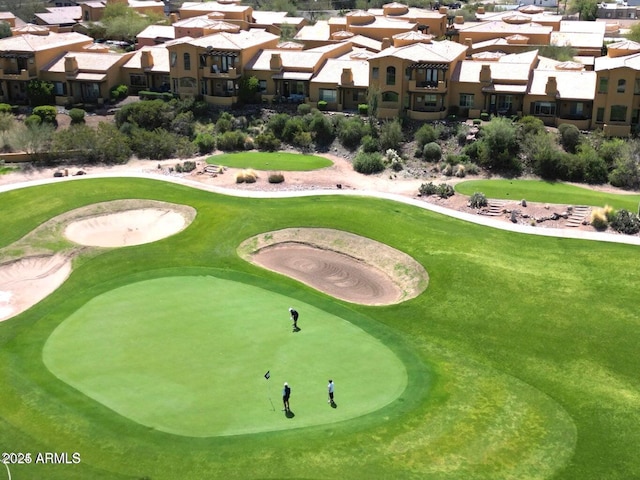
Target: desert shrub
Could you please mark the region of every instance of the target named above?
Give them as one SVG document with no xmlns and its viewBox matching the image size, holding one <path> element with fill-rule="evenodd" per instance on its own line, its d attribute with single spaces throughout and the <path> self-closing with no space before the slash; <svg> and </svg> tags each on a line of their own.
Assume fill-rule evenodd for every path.
<svg viewBox="0 0 640 480">
<path fill-rule="evenodd" d="M 328 103 L 326 101 L 322 100 L 320 100 L 317 105 L 317 108 L 321 111 L 326 111 L 328 107 Z"/>
<path fill-rule="evenodd" d="M 459 178 L 464 178 L 466 175 L 466 168 L 464 164 L 457 164 L 454 169 L 454 175 Z"/>
<path fill-rule="evenodd" d="M 215 127 L 215 131 L 218 133 L 223 134 L 232 130 L 233 126 L 232 118 L 222 115 L 216 122 Z"/>
<path fill-rule="evenodd" d="M 436 194 L 437 190 L 437 186 L 431 182 L 427 183 L 423 183 L 419 188 L 419 194 L 425 196 L 432 195 Z"/>
<path fill-rule="evenodd" d="M 395 119 L 394 121 L 388 122 L 384 122 L 381 127 L 379 136 L 380 146 L 382 150 L 392 149 L 397 150 L 399 147 L 403 139 L 402 130 L 399 120 Z"/>
<path fill-rule="evenodd" d="M 442 175 L 447 176 L 451 176 L 455 173 L 454 172 L 453 164 L 449 163 L 445 163 L 444 167 L 441 168 L 441 171 Z"/>
<path fill-rule="evenodd" d="M 362 138 L 361 145 L 362 151 L 369 153 L 376 152 L 380 150 L 380 145 L 377 139 L 372 137 L 371 135 L 366 135 Z"/>
<path fill-rule="evenodd" d="M 386 163 L 392 170 L 397 172 L 402 170 L 404 168 L 403 161 L 402 157 L 398 154 L 396 150 L 392 149 L 388 149 L 385 153 L 385 159 Z"/>
<path fill-rule="evenodd" d="M 158 128 L 169 130 L 172 121 L 175 116 L 175 113 L 171 105 L 161 100 L 151 100 L 147 101 L 135 102 L 124 105 L 115 114 L 116 125 L 120 127 L 125 123 L 130 123 L 147 130 L 154 130 Z"/>
<path fill-rule="evenodd" d="M 456 193 L 451 185 L 446 184 L 442 183 L 444 184 L 439 184 L 437 187 L 436 193 L 439 197 L 444 198 L 448 198 L 454 195 Z"/>
<path fill-rule="evenodd" d="M 194 129 L 194 114 L 190 111 L 185 111 L 177 114 L 170 124 L 170 129 L 172 132 L 190 139 L 193 137 Z"/>
<path fill-rule="evenodd" d="M 475 192 L 470 198 L 468 204 L 471 208 L 479 208 L 484 207 L 488 205 L 488 201 L 486 196 L 481 192 Z"/>
<path fill-rule="evenodd" d="M 69 115 L 71 119 L 71 123 L 73 124 L 84 123 L 85 119 L 85 112 L 83 109 L 77 108 L 71 108 L 73 109 L 69 110 Z"/>
<path fill-rule="evenodd" d="M 511 120 L 503 117 L 493 117 L 491 121 L 483 126 L 481 130 L 483 134 L 481 139 L 473 144 L 477 144 L 477 149 L 478 161 L 483 167 L 500 171 L 507 171 L 513 173 L 519 173 L 523 167 L 517 156 L 519 149 L 516 127 Z M 465 152 L 472 157 L 465 149 Z"/>
<path fill-rule="evenodd" d="M 196 166 L 196 162 L 187 160 L 182 163 L 182 170 L 187 173 L 192 171 L 195 170 Z"/>
<path fill-rule="evenodd" d="M 204 132 L 202 133 L 198 133 L 194 139 L 194 143 L 198 149 L 200 154 L 207 154 L 212 152 L 215 148 L 215 137 L 209 133 Z"/>
<path fill-rule="evenodd" d="M 439 133 L 434 129 L 432 125 L 428 124 L 424 124 L 415 132 L 414 138 L 417 143 L 419 149 L 422 149 L 425 145 L 429 143 L 434 142 L 438 139 Z"/>
<path fill-rule="evenodd" d="M 36 114 L 32 114 L 27 117 L 26 118 L 24 122 L 26 126 L 30 128 L 35 127 L 41 124 L 42 124 L 42 118 Z"/>
<path fill-rule="evenodd" d="M 640 165 L 636 159 L 629 157 L 624 157 L 616 160 L 614 164 L 614 169 L 609 174 L 608 179 L 612 186 L 628 189 L 636 189 L 640 188 Z"/>
<path fill-rule="evenodd" d="M 49 105 L 38 106 L 33 108 L 33 114 L 38 116 L 41 118 L 42 122 L 51 124 L 55 125 L 56 123 L 57 110 L 56 107 Z"/>
<path fill-rule="evenodd" d="M 12 113 L 12 107 L 10 104 L 4 103 L 0 103 L 0 113 Z"/>
<path fill-rule="evenodd" d="M 178 136 L 164 129 L 156 129 L 152 131 L 139 128 L 135 128 L 132 132 L 130 139 L 131 150 L 140 158 L 146 158 L 156 160 L 174 157 L 178 143 Z"/>
<path fill-rule="evenodd" d="M 602 231 L 606 230 L 608 227 L 608 221 L 605 209 L 601 208 L 594 208 L 591 213 L 590 220 L 591 225 L 597 230 Z"/>
<path fill-rule="evenodd" d="M 311 111 L 311 107 L 309 104 L 303 103 L 298 105 L 297 110 L 297 114 L 303 116 L 310 113 Z"/>
<path fill-rule="evenodd" d="M 423 160 L 430 162 L 438 162 L 441 158 L 442 154 L 442 150 L 439 144 L 435 142 L 431 142 L 424 145 L 423 152 Z"/>
<path fill-rule="evenodd" d="M 490 117 L 490 115 L 486 112 L 482 112 L 480 115 L 481 122 L 482 121 L 489 121 Z"/>
<path fill-rule="evenodd" d="M 378 173 L 384 170 L 384 163 L 381 154 L 377 152 L 371 153 L 359 152 L 354 160 L 353 166 L 355 171 L 359 173 L 366 174 L 371 174 Z"/>
<path fill-rule="evenodd" d="M 169 92 L 159 92 L 145 91 L 141 91 L 137 93 L 141 100 L 160 100 L 164 102 L 168 102 L 174 99 L 173 93 Z"/>
<path fill-rule="evenodd" d="M 328 145 L 335 139 L 335 130 L 331 121 L 324 115 L 316 111 L 312 116 L 309 122 L 309 130 L 312 134 L 315 141 L 318 145 Z"/>
<path fill-rule="evenodd" d="M 350 149 L 354 149 L 359 145 L 362 138 L 365 134 L 365 127 L 361 119 L 357 118 L 350 118 L 339 123 L 338 128 L 338 137 L 342 145 Z"/>
<path fill-rule="evenodd" d="M 358 107 L 358 111 L 360 115 L 366 115 L 368 114 L 369 106 L 368 104 L 359 104 Z"/>
<path fill-rule="evenodd" d="M 560 143 L 567 152 L 572 153 L 576 153 L 578 145 L 580 145 L 582 138 L 581 134 L 579 130 L 575 125 L 571 124 L 561 124 L 558 126 L 559 138 Z"/>
<path fill-rule="evenodd" d="M 637 215 L 624 209 L 620 209 L 614 216 L 610 223 L 611 228 L 618 232 L 630 235 L 634 235 L 640 232 L 640 220 Z"/>
<path fill-rule="evenodd" d="M 273 173 L 269 174 L 268 181 L 268 182 L 272 184 L 276 184 L 283 183 L 285 179 L 284 180 L 284 176 L 282 173 L 278 172 L 279 173 Z"/>
<path fill-rule="evenodd" d="M 255 139 L 255 142 L 260 150 L 267 151 L 275 151 L 280 150 L 281 142 L 271 131 L 267 131 L 258 135 Z"/>
<path fill-rule="evenodd" d="M 288 114 L 280 113 L 272 116 L 269 120 L 267 124 L 267 128 L 272 131 L 275 136 L 282 139 L 282 134 L 287 122 L 290 118 Z"/>
<path fill-rule="evenodd" d="M 298 117 L 289 117 L 286 123 L 282 133 L 282 139 L 287 142 L 292 143 L 294 142 L 294 139 L 298 133 L 307 131 L 307 127 L 305 122 L 302 118 Z"/>
<path fill-rule="evenodd" d="M 312 137 L 310 132 L 304 131 L 298 131 L 295 135 L 292 141 L 292 144 L 300 148 L 301 150 L 306 151 L 310 149 L 312 145 Z"/>
<path fill-rule="evenodd" d="M 244 146 L 244 150 L 252 150 L 256 148 L 254 140 L 250 137 L 249 136 L 245 136 Z"/>
<path fill-rule="evenodd" d="M 480 170 L 478 166 L 474 163 L 467 160 L 464 164 L 467 174 L 472 175 L 478 174 Z"/>
<path fill-rule="evenodd" d="M 235 180 L 236 178 L 236 183 L 255 183 L 258 177 L 257 173 L 251 169 L 246 169 L 236 173 Z"/>
<path fill-rule="evenodd" d="M 246 136 L 243 132 L 237 131 L 228 131 L 216 137 L 216 142 L 218 149 L 225 151 L 244 150 Z"/>
<path fill-rule="evenodd" d="M 607 220 L 609 223 L 614 220 L 615 216 L 616 216 L 617 212 L 613 207 L 609 205 L 605 205 L 605 207 L 603 208 L 605 216 L 606 216 Z"/>
</svg>

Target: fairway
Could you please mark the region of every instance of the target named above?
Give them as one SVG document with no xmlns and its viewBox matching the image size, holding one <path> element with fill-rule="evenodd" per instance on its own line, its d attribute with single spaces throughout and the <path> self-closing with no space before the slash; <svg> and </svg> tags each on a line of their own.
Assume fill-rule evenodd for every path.
<svg viewBox="0 0 640 480">
<path fill-rule="evenodd" d="M 52 334 L 44 348 L 44 363 L 59 378 L 118 413 L 141 424 L 164 432 L 199 437 L 253 433 L 338 422 L 374 411 L 394 401 L 406 387 L 407 373 L 401 361 L 386 346 L 349 322 L 309 305 L 295 303 L 301 313 L 300 332 L 292 333 L 288 312 L 291 299 L 260 288 L 210 276 L 163 278 L 136 283 L 107 292 L 93 299 L 63 322 Z M 292 386 L 291 409 L 295 417 L 287 419 L 281 411 L 281 391 L 284 380 Z M 335 379 L 337 408 L 327 405 L 326 385 L 329 378 Z M 268 369 L 272 374 L 268 380 L 263 377 Z"/>
<path fill-rule="evenodd" d="M 295 153 L 279 152 L 242 152 L 238 153 L 224 154 L 211 156 L 207 158 L 207 163 L 212 164 L 221 165 L 233 168 L 251 168 L 257 170 L 305 171 L 315 170 L 333 165 L 329 159 L 315 155 L 303 155 Z"/>
</svg>

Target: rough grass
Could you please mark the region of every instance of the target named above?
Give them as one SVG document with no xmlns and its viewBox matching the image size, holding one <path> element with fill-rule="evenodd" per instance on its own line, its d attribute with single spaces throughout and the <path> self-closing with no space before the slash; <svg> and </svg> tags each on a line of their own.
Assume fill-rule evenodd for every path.
<svg viewBox="0 0 640 480">
<path fill-rule="evenodd" d="M 585 480 L 640 478 L 640 428 L 640 385 L 637 374 L 637 346 L 640 342 L 636 296 L 640 285 L 640 256 L 634 246 L 520 235 L 477 226 L 393 202 L 353 197 L 316 197 L 258 201 L 220 196 L 158 181 L 135 179 L 87 179 L 13 191 L 0 195 L 6 214 L 0 220 L 0 247 L 17 240 L 48 218 L 89 203 L 132 197 L 190 205 L 199 211 L 193 223 L 180 234 L 152 244 L 106 251 L 98 256 L 76 258 L 74 273 L 58 291 L 22 315 L 0 324 L 0 441 L 7 451 L 80 451 L 83 461 L 78 465 L 28 465 L 11 469 L 15 478 L 79 479 L 180 478 L 368 478 L 439 479 L 555 478 Z M 403 361 L 410 382 L 400 398 L 380 411 L 338 424 L 224 438 L 181 438 L 144 427 L 114 413 L 55 378 L 42 363 L 42 348 L 53 330 L 74 312 L 99 295 L 138 280 L 171 275 L 188 275 L 212 269 L 243 277 L 245 283 L 268 289 L 344 318 L 390 347 Z M 296 282 L 248 264 L 235 254 L 240 242 L 258 233 L 309 225 L 344 230 L 383 242 L 412 256 L 430 272 L 430 286 L 421 296 L 399 305 L 377 308 L 344 304 L 321 295 Z M 212 295 L 211 309 L 222 309 L 225 300 Z M 433 382 L 423 382 L 425 368 Z"/>
<path fill-rule="evenodd" d="M 610 205 L 617 209 L 623 208 L 629 211 L 637 212 L 640 204 L 640 194 L 618 194 L 596 191 L 559 182 L 552 182 L 533 180 L 473 180 L 465 181 L 455 185 L 455 190 L 460 193 L 469 196 L 476 192 L 483 192 L 488 198 L 501 199 L 507 199 L 517 201 L 524 199 L 528 201 L 535 202 L 571 205 L 578 205 L 599 206 Z"/>
<path fill-rule="evenodd" d="M 332 162 L 326 158 L 313 155 L 305 155 L 283 152 L 242 152 L 229 154 L 215 155 L 207 158 L 207 163 L 234 168 L 252 168 L 258 170 L 303 171 L 315 170 L 331 166 Z"/>
</svg>

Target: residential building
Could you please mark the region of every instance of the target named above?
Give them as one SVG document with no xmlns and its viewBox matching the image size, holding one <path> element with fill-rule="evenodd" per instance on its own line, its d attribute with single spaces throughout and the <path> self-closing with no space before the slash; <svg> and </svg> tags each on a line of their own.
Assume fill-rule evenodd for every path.
<svg viewBox="0 0 640 480">
<path fill-rule="evenodd" d="M 137 94 L 141 91 L 147 91 L 166 92 L 170 91 L 170 80 L 169 51 L 166 44 L 157 46 L 151 47 L 145 46 L 135 52 L 122 67 L 123 73 L 123 82 L 129 86 L 130 93 Z"/>
</svg>

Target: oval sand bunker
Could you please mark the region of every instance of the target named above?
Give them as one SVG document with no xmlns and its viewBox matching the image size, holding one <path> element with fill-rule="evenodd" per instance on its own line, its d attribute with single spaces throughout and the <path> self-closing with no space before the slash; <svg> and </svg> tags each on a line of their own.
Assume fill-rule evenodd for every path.
<svg viewBox="0 0 640 480">
<path fill-rule="evenodd" d="M 413 298 L 423 292 L 428 284 L 428 275 L 423 266 L 406 254 L 379 242 L 346 232 L 329 229 L 299 228 L 264 233 L 248 239 L 239 246 L 238 253 L 243 258 L 271 270 L 287 275 L 334 297 L 354 303 L 369 305 L 389 305 Z"/>
<path fill-rule="evenodd" d="M 66 228 L 64 234 L 69 240 L 82 245 L 105 247 L 114 247 L 138 245 L 153 242 L 170 236 L 184 229 L 188 223 L 183 215 L 170 209 L 156 208 L 144 208 L 142 209 L 129 210 L 92 217 L 72 222 Z"/>
</svg>

